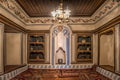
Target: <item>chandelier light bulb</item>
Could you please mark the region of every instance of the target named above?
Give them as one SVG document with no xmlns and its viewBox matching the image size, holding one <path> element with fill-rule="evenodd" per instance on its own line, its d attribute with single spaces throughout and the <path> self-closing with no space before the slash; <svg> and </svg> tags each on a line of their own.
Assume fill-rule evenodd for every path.
<svg viewBox="0 0 120 80">
<path fill-rule="evenodd" d="M 68 8 L 65 10 L 63 10 L 63 3 L 60 3 L 60 4 L 57 10 L 52 11 L 51 13 L 53 17 L 53 20 L 58 20 L 59 23 L 68 21 L 68 19 L 70 16 L 70 12 L 71 12 Z"/>
<path fill-rule="evenodd" d="M 52 11 L 51 13 L 54 18 L 56 15 L 56 11 Z"/>
</svg>

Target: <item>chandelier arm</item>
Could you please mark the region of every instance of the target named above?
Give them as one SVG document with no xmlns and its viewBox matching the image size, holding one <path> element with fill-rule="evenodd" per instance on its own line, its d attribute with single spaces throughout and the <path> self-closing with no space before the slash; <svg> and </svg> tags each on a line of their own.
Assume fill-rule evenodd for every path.
<svg viewBox="0 0 120 80">
<path fill-rule="evenodd" d="M 64 22 L 68 21 L 70 14 L 71 11 L 67 8 L 65 11 L 63 8 L 63 0 L 61 0 L 60 4 L 59 5 L 58 9 L 55 10 L 51 12 L 54 20 L 60 22 Z"/>
</svg>

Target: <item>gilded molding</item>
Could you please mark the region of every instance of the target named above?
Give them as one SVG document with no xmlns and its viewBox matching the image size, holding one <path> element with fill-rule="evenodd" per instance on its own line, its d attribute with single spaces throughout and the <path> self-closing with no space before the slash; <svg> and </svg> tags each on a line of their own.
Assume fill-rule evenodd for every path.
<svg viewBox="0 0 120 80">
<path fill-rule="evenodd" d="M 26 14 L 15 0 L 0 0 L 0 5 L 10 12 L 15 16 L 17 16 L 20 20 L 26 24 L 52 24 L 57 22 L 55 21 L 54 20 L 53 22 L 52 17 L 46 17 L 32 18 L 30 17 Z M 102 5 L 102 8 L 92 16 L 90 17 L 83 17 L 85 18 L 81 17 L 71 17 L 69 20 L 68 24 L 93 24 L 103 17 L 105 15 L 112 11 L 115 7 L 117 7 L 119 3 L 118 2 L 114 2 L 111 0 L 108 1 L 107 0 L 105 5 Z"/>
</svg>

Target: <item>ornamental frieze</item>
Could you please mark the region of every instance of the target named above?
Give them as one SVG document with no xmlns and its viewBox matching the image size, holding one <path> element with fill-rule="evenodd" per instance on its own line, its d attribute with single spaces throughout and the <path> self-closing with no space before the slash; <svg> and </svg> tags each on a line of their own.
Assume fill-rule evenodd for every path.
<svg viewBox="0 0 120 80">
<path fill-rule="evenodd" d="M 26 14 L 25 13 L 19 5 L 15 0 L 0 0 L 0 5 L 1 5 L 0 7 L 2 7 L 6 9 L 7 10 L 15 16 L 19 18 L 23 23 L 28 24 L 52 24 L 58 22 L 56 21 L 55 21 L 51 18 L 53 17 L 46 17 L 32 18 L 30 17 Z M 68 22 L 70 24 L 93 24 L 95 23 L 102 18 L 107 14 L 109 13 L 116 8 L 120 6 L 117 6 L 120 4 L 120 3 L 119 3 L 116 1 L 108 0 L 104 6 L 102 4 L 102 8 L 90 17 L 71 17 Z"/>
</svg>

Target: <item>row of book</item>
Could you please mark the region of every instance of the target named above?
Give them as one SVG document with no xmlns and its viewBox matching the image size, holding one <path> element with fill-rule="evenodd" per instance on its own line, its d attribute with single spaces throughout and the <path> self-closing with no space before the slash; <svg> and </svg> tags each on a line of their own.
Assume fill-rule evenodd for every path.
<svg viewBox="0 0 120 80">
<path fill-rule="evenodd" d="M 35 37 L 31 36 L 30 38 L 30 42 L 44 42 L 44 40 L 43 36 Z"/>
<path fill-rule="evenodd" d="M 83 52 L 85 53 L 79 53 L 77 57 L 79 59 L 91 59 L 91 53 L 87 52 Z"/>
<path fill-rule="evenodd" d="M 89 50 L 87 51 L 91 50 L 91 47 L 90 46 L 86 46 L 85 44 L 85 46 L 79 45 L 78 48 L 78 50 Z"/>
<path fill-rule="evenodd" d="M 83 41 L 87 42 L 91 42 L 91 37 L 78 37 L 78 42 L 83 42 Z"/>
<path fill-rule="evenodd" d="M 43 50 L 44 49 L 43 45 L 36 45 L 38 46 L 34 45 L 36 46 L 32 45 L 30 47 L 31 50 Z"/>
<path fill-rule="evenodd" d="M 39 56 L 39 59 L 44 59 L 44 55 L 42 53 L 38 54 L 40 53 L 31 53 L 30 55 L 30 59 L 37 59 Z"/>
</svg>

